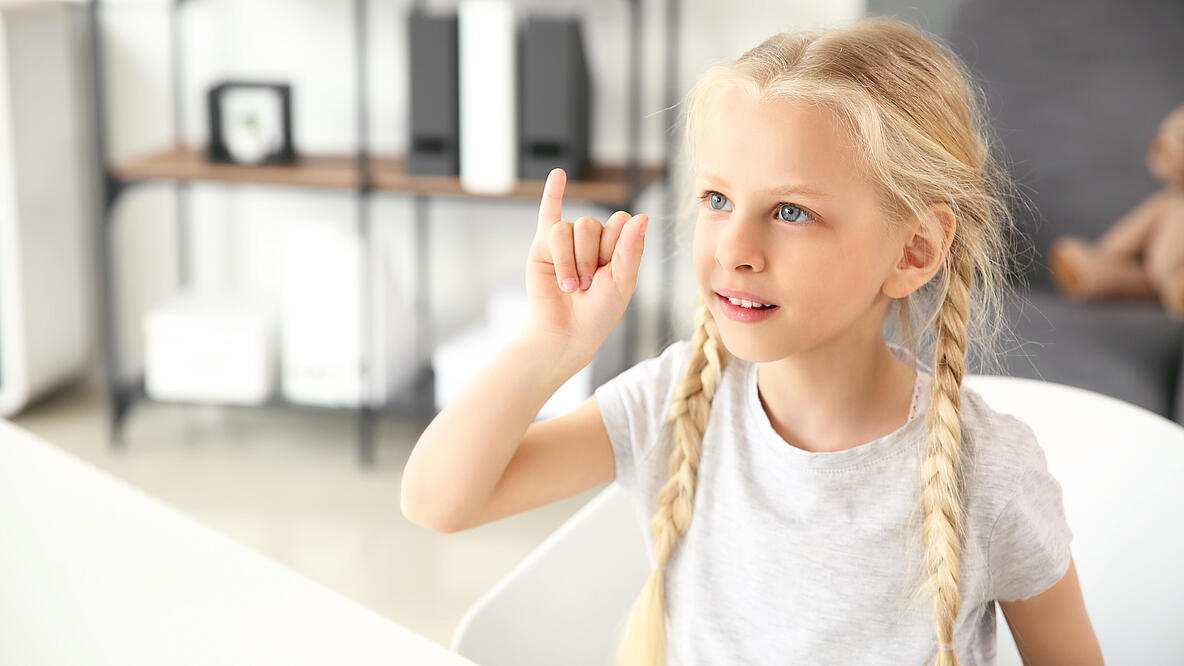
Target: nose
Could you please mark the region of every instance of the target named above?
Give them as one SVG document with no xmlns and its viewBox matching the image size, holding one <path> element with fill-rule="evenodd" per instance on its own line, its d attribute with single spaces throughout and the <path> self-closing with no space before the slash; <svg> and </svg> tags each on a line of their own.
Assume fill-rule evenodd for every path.
<svg viewBox="0 0 1184 666">
<path fill-rule="evenodd" d="M 715 254 L 716 260 L 726 270 L 738 270 L 745 266 L 756 272 L 763 270 L 764 264 L 763 240 L 759 228 L 759 223 L 749 222 L 736 217 L 736 221 L 719 235 Z"/>
</svg>

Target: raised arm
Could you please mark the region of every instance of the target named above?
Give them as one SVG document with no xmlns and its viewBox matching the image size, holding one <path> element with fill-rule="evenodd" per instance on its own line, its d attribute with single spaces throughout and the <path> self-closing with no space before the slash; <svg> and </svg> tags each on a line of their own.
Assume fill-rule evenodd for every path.
<svg viewBox="0 0 1184 666">
<path fill-rule="evenodd" d="M 566 173 L 555 168 L 544 185 L 536 233 L 528 254 L 525 277 L 531 313 L 523 330 L 469 386 L 434 418 L 417 442 L 403 472 L 400 507 L 409 520 L 445 533 L 542 501 L 611 473 L 611 449 L 593 399 L 572 417 L 531 431 L 536 434 L 514 468 L 513 482 L 493 497 L 541 407 L 564 383 L 589 362 L 622 317 L 635 288 L 642 253 L 647 216 L 616 212 L 605 225 L 586 216 L 573 223 L 560 220 Z M 561 487 L 536 490 L 530 485 L 541 483 L 547 471 L 557 469 L 556 456 L 575 456 L 573 460 L 600 460 L 595 475 L 571 473 L 562 478 Z M 563 449 L 543 445 L 559 438 L 576 443 Z M 579 425 L 587 435 L 573 438 L 570 426 Z M 564 469 L 571 469 L 571 461 L 563 460 Z"/>
<path fill-rule="evenodd" d="M 403 472 L 401 492 L 401 510 L 409 520 L 439 532 L 451 531 L 485 506 L 532 422 L 546 401 L 588 361 L 570 356 L 566 340 L 551 336 L 522 334 L 502 351 L 455 400 L 450 403 L 434 418 L 417 442 Z"/>
</svg>

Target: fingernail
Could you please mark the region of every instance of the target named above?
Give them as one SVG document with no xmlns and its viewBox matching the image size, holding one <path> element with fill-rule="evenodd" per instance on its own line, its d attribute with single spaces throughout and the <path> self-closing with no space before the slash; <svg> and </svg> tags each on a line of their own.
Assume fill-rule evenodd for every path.
<svg viewBox="0 0 1184 666">
<path fill-rule="evenodd" d="M 562 281 L 561 287 L 563 291 L 568 292 L 574 291 L 579 281 L 575 278 L 567 278 Z"/>
<path fill-rule="evenodd" d="M 585 290 L 589 288 L 592 282 L 592 278 L 584 277 L 580 279 L 580 288 Z"/>
<path fill-rule="evenodd" d="M 644 235 L 648 226 L 649 218 L 645 219 L 641 225 L 640 230 L 640 234 Z"/>
</svg>

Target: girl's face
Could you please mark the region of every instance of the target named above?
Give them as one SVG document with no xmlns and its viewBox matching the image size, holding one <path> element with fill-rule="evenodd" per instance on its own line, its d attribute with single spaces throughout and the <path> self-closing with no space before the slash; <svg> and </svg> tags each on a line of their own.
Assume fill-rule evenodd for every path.
<svg viewBox="0 0 1184 666">
<path fill-rule="evenodd" d="M 754 101 L 741 91 L 731 90 L 721 96 L 699 127 L 694 192 L 700 199 L 693 246 L 694 264 L 700 294 L 713 314 L 728 352 L 755 363 L 777 360 L 838 338 L 878 336 L 890 298 L 883 290 L 892 268 L 899 260 L 903 243 L 895 241 L 887 230 L 872 188 L 858 176 L 852 147 L 835 118 L 823 108 L 787 101 Z M 727 313 L 734 310 L 717 292 L 738 289 L 753 294 L 760 302 L 778 306 L 757 322 L 738 321 Z"/>
</svg>

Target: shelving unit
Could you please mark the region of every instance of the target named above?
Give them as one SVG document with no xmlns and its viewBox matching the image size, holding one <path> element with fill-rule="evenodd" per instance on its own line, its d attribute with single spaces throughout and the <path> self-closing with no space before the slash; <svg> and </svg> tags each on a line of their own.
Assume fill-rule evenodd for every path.
<svg viewBox="0 0 1184 666">
<path fill-rule="evenodd" d="M 193 181 L 354 191 L 363 200 L 375 192 L 403 193 L 412 196 L 415 221 L 415 292 L 416 358 L 423 358 L 431 343 L 426 274 L 429 236 L 426 227 L 428 197 L 448 197 L 540 201 L 543 180 L 519 180 L 511 192 L 501 195 L 474 194 L 463 190 L 458 176 L 434 176 L 407 173 L 400 156 L 370 156 L 368 145 L 368 97 L 366 88 L 367 0 L 353 0 L 356 61 L 358 144 L 355 154 L 301 155 L 293 164 L 245 166 L 207 162 L 204 148 L 185 145 L 181 138 L 184 118 L 180 92 L 183 79 L 180 6 L 187 0 L 173 0 L 170 4 L 174 144 L 156 151 L 113 162 L 108 158 L 102 40 L 99 20 L 100 0 L 92 0 L 89 6 L 97 166 L 101 179 L 100 239 L 96 264 L 100 275 L 100 314 L 113 448 L 122 445 L 120 426 L 132 405 L 149 399 L 141 376 L 128 380 L 119 376 L 121 354 L 114 297 L 113 208 L 121 193 L 139 183 L 164 180 L 177 183 L 180 269 L 179 283 L 186 283 L 187 184 Z M 667 132 L 666 159 L 661 165 L 640 165 L 640 40 L 643 26 L 640 0 L 625 0 L 629 10 L 628 27 L 630 80 L 628 114 L 629 159 L 625 165 L 592 164 L 582 179 L 568 181 L 564 200 L 602 206 L 608 211 L 633 210 L 642 190 L 659 181 L 664 182 L 664 208 L 673 210 L 667 170 L 674 140 Z M 429 362 L 419 369 L 412 390 L 378 408 L 381 412 L 434 416 L 434 376 Z M 265 406 L 324 411 L 356 411 L 360 462 L 366 467 L 373 463 L 373 421 L 375 408 L 364 401 L 357 407 L 330 408 L 290 403 L 277 394 Z M 679 0 L 666 0 L 666 120 L 673 120 L 676 30 Z M 363 252 L 360 269 L 362 294 L 361 350 L 369 350 L 371 289 L 369 252 Z M 625 315 L 626 368 L 635 362 L 636 310 L 632 302 Z M 363 248 L 369 248 L 369 206 L 358 205 L 357 226 Z M 364 357 L 359 369 L 363 387 L 368 387 L 369 360 Z M 658 326 L 663 339 L 670 333 L 669 315 L 665 312 Z M 663 245 L 669 247 L 673 232 L 667 224 L 662 230 Z M 663 262 L 664 283 L 668 283 L 669 262 Z"/>
</svg>

